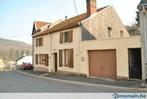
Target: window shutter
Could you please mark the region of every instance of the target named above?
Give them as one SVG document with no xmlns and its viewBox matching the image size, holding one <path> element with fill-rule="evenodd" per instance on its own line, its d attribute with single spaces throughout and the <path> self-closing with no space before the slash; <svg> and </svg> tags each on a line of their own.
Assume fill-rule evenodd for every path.
<svg viewBox="0 0 147 99">
<path fill-rule="evenodd" d="M 42 38 L 39 38 L 39 46 L 42 46 Z"/>
<path fill-rule="evenodd" d="M 62 62 L 62 50 L 59 50 L 59 67 L 62 67 L 63 63 Z"/>
<path fill-rule="evenodd" d="M 63 43 L 63 34 L 64 33 L 60 32 L 60 43 Z"/>
<path fill-rule="evenodd" d="M 40 46 L 40 38 L 38 38 L 38 46 Z"/>
<path fill-rule="evenodd" d="M 67 55 L 68 55 L 67 51 L 69 50 L 65 49 L 64 50 L 64 64 L 66 68 L 68 65 L 68 61 L 67 63 L 68 60 Z"/>
<path fill-rule="evenodd" d="M 72 68 L 73 68 L 74 57 L 73 56 L 73 49 L 69 49 L 69 67 Z"/>
<path fill-rule="evenodd" d="M 35 57 L 36 61 L 36 65 L 38 65 L 38 57 L 37 53 Z"/>
<path fill-rule="evenodd" d="M 41 39 L 41 46 L 43 46 L 43 38 L 39 38 Z"/>
<path fill-rule="evenodd" d="M 41 64 L 41 59 L 42 61 L 41 57 L 41 54 L 39 54 L 39 64 Z"/>
<path fill-rule="evenodd" d="M 45 65 L 48 66 L 48 54 L 45 54 Z"/>
<path fill-rule="evenodd" d="M 36 38 L 36 48 L 38 45 L 38 38 Z"/>
<path fill-rule="evenodd" d="M 68 42 L 72 42 L 73 40 L 73 30 L 72 30 L 68 32 Z"/>
</svg>

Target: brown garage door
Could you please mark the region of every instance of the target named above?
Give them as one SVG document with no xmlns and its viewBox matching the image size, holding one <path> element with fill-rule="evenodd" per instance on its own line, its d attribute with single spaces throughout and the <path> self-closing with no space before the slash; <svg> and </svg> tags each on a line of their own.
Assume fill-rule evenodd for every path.
<svg viewBox="0 0 147 99">
<path fill-rule="evenodd" d="M 95 51 L 90 51 L 88 52 L 89 56 L 89 72 L 90 76 L 96 76 L 100 77 L 115 78 L 116 76 L 116 50 L 93 50 Z"/>
</svg>

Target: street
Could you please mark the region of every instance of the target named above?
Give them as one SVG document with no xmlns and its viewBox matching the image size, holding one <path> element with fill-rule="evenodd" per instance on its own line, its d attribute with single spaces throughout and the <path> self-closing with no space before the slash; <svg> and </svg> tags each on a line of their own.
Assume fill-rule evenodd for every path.
<svg viewBox="0 0 147 99">
<path fill-rule="evenodd" d="M 108 88 L 104 86 L 105 87 L 99 86 L 94 86 L 78 84 L 74 84 L 66 82 L 65 84 L 65 82 L 49 80 L 41 78 L 33 77 L 26 75 L 20 73 L 16 71 L 12 71 L 14 72 L 0 72 L 0 93 L 80 93 L 88 93 L 105 92 L 137 92 L 139 91 L 124 89 Z"/>
</svg>

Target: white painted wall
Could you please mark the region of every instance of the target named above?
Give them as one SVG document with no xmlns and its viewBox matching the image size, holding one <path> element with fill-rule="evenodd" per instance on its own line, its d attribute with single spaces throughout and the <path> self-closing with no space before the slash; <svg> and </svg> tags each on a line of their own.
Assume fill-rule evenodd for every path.
<svg viewBox="0 0 147 99">
<path fill-rule="evenodd" d="M 80 68 L 81 72 L 88 75 L 89 77 L 89 67 L 88 54 L 88 50 L 101 50 L 112 49 L 116 49 L 117 67 L 117 77 L 129 78 L 129 72 L 128 55 L 128 48 L 139 48 L 141 47 L 140 40 L 140 36 L 135 36 L 131 37 L 122 38 L 114 39 L 103 40 L 97 41 L 98 40 L 89 41 L 85 41 L 81 43 L 81 56 L 84 60 L 85 61 L 81 61 L 81 65 Z"/>
</svg>

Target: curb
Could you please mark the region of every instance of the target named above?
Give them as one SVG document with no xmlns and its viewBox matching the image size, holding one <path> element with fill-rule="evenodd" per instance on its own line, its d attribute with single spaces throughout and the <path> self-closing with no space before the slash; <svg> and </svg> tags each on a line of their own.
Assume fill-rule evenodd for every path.
<svg viewBox="0 0 147 99">
<path fill-rule="evenodd" d="M 147 88 L 136 88 L 122 87 L 107 85 L 99 84 L 95 84 L 84 82 L 72 81 L 60 79 L 45 77 L 44 78 L 41 74 L 40 76 L 33 74 L 28 73 L 17 70 L 16 71 L 22 74 L 24 74 L 32 77 L 46 79 L 46 80 L 50 80 L 55 81 L 68 83 L 75 84 L 86 85 L 90 86 L 97 87 L 112 88 L 125 90 L 136 91 L 142 91 L 147 92 Z"/>
</svg>

